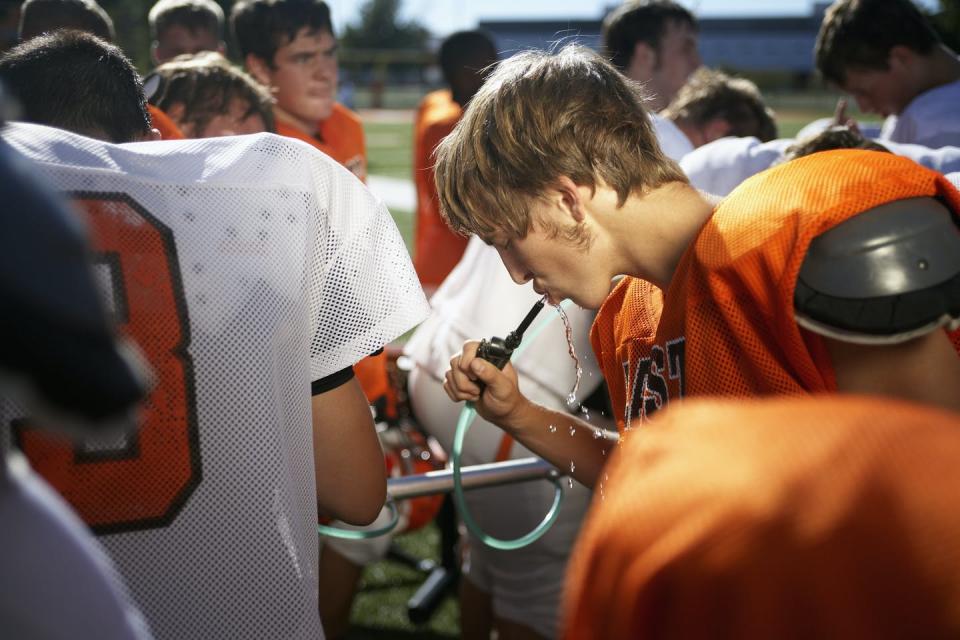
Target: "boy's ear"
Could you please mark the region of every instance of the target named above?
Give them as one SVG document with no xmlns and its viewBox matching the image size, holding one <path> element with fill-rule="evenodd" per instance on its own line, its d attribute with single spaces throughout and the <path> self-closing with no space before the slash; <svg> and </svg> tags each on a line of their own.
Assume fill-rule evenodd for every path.
<svg viewBox="0 0 960 640">
<path fill-rule="evenodd" d="M 244 59 L 244 65 L 246 69 L 259 83 L 268 88 L 272 86 L 270 69 L 264 60 L 252 53 L 248 53 Z"/>
<path fill-rule="evenodd" d="M 895 45 L 889 50 L 887 61 L 891 70 L 896 71 L 913 73 L 913 63 L 917 57 L 917 53 L 908 47 L 903 45 Z"/>
<path fill-rule="evenodd" d="M 584 206 L 583 197 L 580 189 L 569 177 L 561 176 L 556 182 L 554 188 L 562 209 L 566 211 L 573 219 L 577 223 L 583 222 L 584 218 Z"/>
</svg>

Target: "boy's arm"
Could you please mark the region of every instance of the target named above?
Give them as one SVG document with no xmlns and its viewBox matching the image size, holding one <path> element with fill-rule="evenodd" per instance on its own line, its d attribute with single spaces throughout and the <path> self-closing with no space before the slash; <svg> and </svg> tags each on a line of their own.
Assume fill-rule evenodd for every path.
<svg viewBox="0 0 960 640">
<path fill-rule="evenodd" d="M 528 400 L 519 392 L 516 372 L 509 363 L 502 372 L 488 362 L 475 357 L 478 341 L 466 342 L 462 352 L 453 357 L 443 387 L 453 401 L 472 401 L 483 418 L 500 427 L 529 449 L 566 473 L 570 473 L 573 462 L 573 477 L 588 487 L 593 488 L 601 476 L 607 453 L 615 445 L 615 439 L 595 437 L 596 427 L 567 413 L 547 409 Z M 483 382 L 486 386 L 482 394 L 476 380 Z"/>
<path fill-rule="evenodd" d="M 855 344 L 824 338 L 834 368 L 838 390 L 843 392 L 890 396 L 960 412 L 960 359 L 944 330 L 936 330 L 928 334 L 903 343 L 883 346 Z"/>
<path fill-rule="evenodd" d="M 377 436 L 368 402 L 356 378 L 352 377 L 341 385 L 312 397 L 313 443 L 318 507 L 327 515 L 352 525 L 365 525 L 374 521 L 383 506 L 386 496 L 386 474 L 383 453 Z"/>
</svg>

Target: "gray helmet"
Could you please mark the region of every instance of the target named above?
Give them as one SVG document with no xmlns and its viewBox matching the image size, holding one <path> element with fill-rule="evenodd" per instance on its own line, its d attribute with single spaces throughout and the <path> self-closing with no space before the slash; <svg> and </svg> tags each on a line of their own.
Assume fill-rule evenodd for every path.
<svg viewBox="0 0 960 640">
<path fill-rule="evenodd" d="M 892 202 L 864 211 L 815 238 L 811 243 L 799 273 L 794 296 L 795 316 L 798 324 L 816 333 L 842 341 L 864 344 L 886 344 L 903 342 L 945 326 L 952 329 L 960 325 L 960 227 L 955 213 L 932 197 L 917 197 Z"/>
</svg>

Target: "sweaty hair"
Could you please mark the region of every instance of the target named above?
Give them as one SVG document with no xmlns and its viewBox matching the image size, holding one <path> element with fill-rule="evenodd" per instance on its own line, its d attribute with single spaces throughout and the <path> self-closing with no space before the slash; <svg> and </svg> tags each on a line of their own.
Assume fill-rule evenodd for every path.
<svg viewBox="0 0 960 640">
<path fill-rule="evenodd" d="M 23 42 L 41 34 L 61 29 L 73 29 L 90 33 L 110 43 L 116 39 L 113 22 L 104 9 L 93 0 L 25 0 L 22 6 L 18 32 L 20 41 Z"/>
<path fill-rule="evenodd" d="M 140 79 L 135 68 L 118 48 L 88 33 L 70 30 L 60 30 L 23 42 L 0 57 L 0 79 L 19 103 L 24 121 L 52 126 L 116 143 L 133 141 L 149 135 L 151 126 Z"/>
<path fill-rule="evenodd" d="M 688 182 L 675 162 L 663 155 L 644 106 L 639 86 L 625 78 L 599 55 L 581 46 L 569 45 L 557 53 L 525 52 L 501 62 L 471 101 L 455 130 L 441 142 L 436 153 L 436 184 L 443 216 L 455 232 L 488 236 L 501 229 L 514 237 L 524 237 L 531 227 L 530 205 L 561 177 L 568 177 L 577 185 L 595 188 L 602 183 L 616 191 L 621 206 L 630 194 L 675 181 Z"/>
<path fill-rule="evenodd" d="M 230 18 L 231 28 L 242 58 L 252 53 L 272 68 L 277 49 L 294 40 L 301 29 L 306 28 L 311 32 L 324 31 L 334 34 L 329 7 L 321 0 L 241 0 L 232 7 Z"/>
<path fill-rule="evenodd" d="M 826 80 L 840 86 L 844 85 L 847 69 L 870 70 L 887 70 L 890 50 L 895 46 L 904 46 L 922 55 L 930 54 L 941 42 L 940 38 L 911 0 L 840 0 L 827 9 L 815 46 L 815 58 L 817 68 Z"/>
<path fill-rule="evenodd" d="M 831 127 L 820 133 L 800 140 L 785 149 L 784 162 L 823 151 L 839 149 L 857 149 L 890 152 L 887 148 L 880 144 L 866 138 L 860 133 L 846 126 L 840 125 Z"/>
<path fill-rule="evenodd" d="M 773 111 L 767 107 L 756 85 L 747 79 L 731 77 L 721 72 L 702 68 L 692 76 L 661 115 L 677 122 L 687 122 L 697 126 L 702 126 L 715 119 L 725 120 L 731 126 L 728 135 L 740 137 L 754 136 L 764 142 L 777 138 L 777 128 Z"/>
<path fill-rule="evenodd" d="M 150 10 L 148 16 L 151 38 L 155 40 L 159 39 L 166 29 L 175 25 L 182 26 L 191 32 L 202 31 L 208 31 L 219 39 L 223 38 L 224 13 L 221 7 L 212 0 L 158 0 Z"/>
<path fill-rule="evenodd" d="M 247 106 L 243 115 L 244 119 L 256 114 L 261 116 L 268 131 L 276 131 L 272 106 L 272 99 L 268 91 L 247 74 L 234 66 L 220 54 L 215 52 L 203 52 L 195 55 L 183 55 L 161 65 L 152 73 L 160 79 L 158 91 L 150 98 L 151 103 L 169 114 L 172 105 L 181 104 L 184 110 L 182 120 L 191 124 L 196 132 L 202 131 L 212 118 L 229 110 L 231 104 L 238 100 Z"/>
<path fill-rule="evenodd" d="M 606 16 L 603 22 L 603 38 L 605 53 L 610 62 L 622 72 L 629 67 L 637 42 L 643 42 L 655 51 L 659 51 L 662 38 L 670 21 L 685 23 L 695 30 L 699 27 L 692 13 L 677 3 L 670 0 L 641 0 L 626 2 Z"/>
</svg>

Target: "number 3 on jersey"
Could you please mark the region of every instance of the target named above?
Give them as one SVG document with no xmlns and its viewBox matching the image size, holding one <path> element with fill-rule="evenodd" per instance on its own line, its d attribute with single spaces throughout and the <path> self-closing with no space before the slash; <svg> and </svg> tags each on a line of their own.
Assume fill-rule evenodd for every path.
<svg viewBox="0 0 960 640">
<path fill-rule="evenodd" d="M 107 533 L 167 526 L 176 516 L 200 481 L 201 471 L 192 362 L 187 350 L 189 342 L 189 323 L 173 236 L 168 228 L 125 194 L 105 193 L 80 193 L 73 196 L 83 210 L 93 239 L 97 275 L 121 333 L 135 341 L 152 366 L 156 385 L 142 408 L 139 432 L 128 435 L 123 442 L 86 442 L 72 447 L 28 427 L 20 427 L 17 436 L 20 446 L 38 472 L 53 484 L 97 533 Z"/>
</svg>

